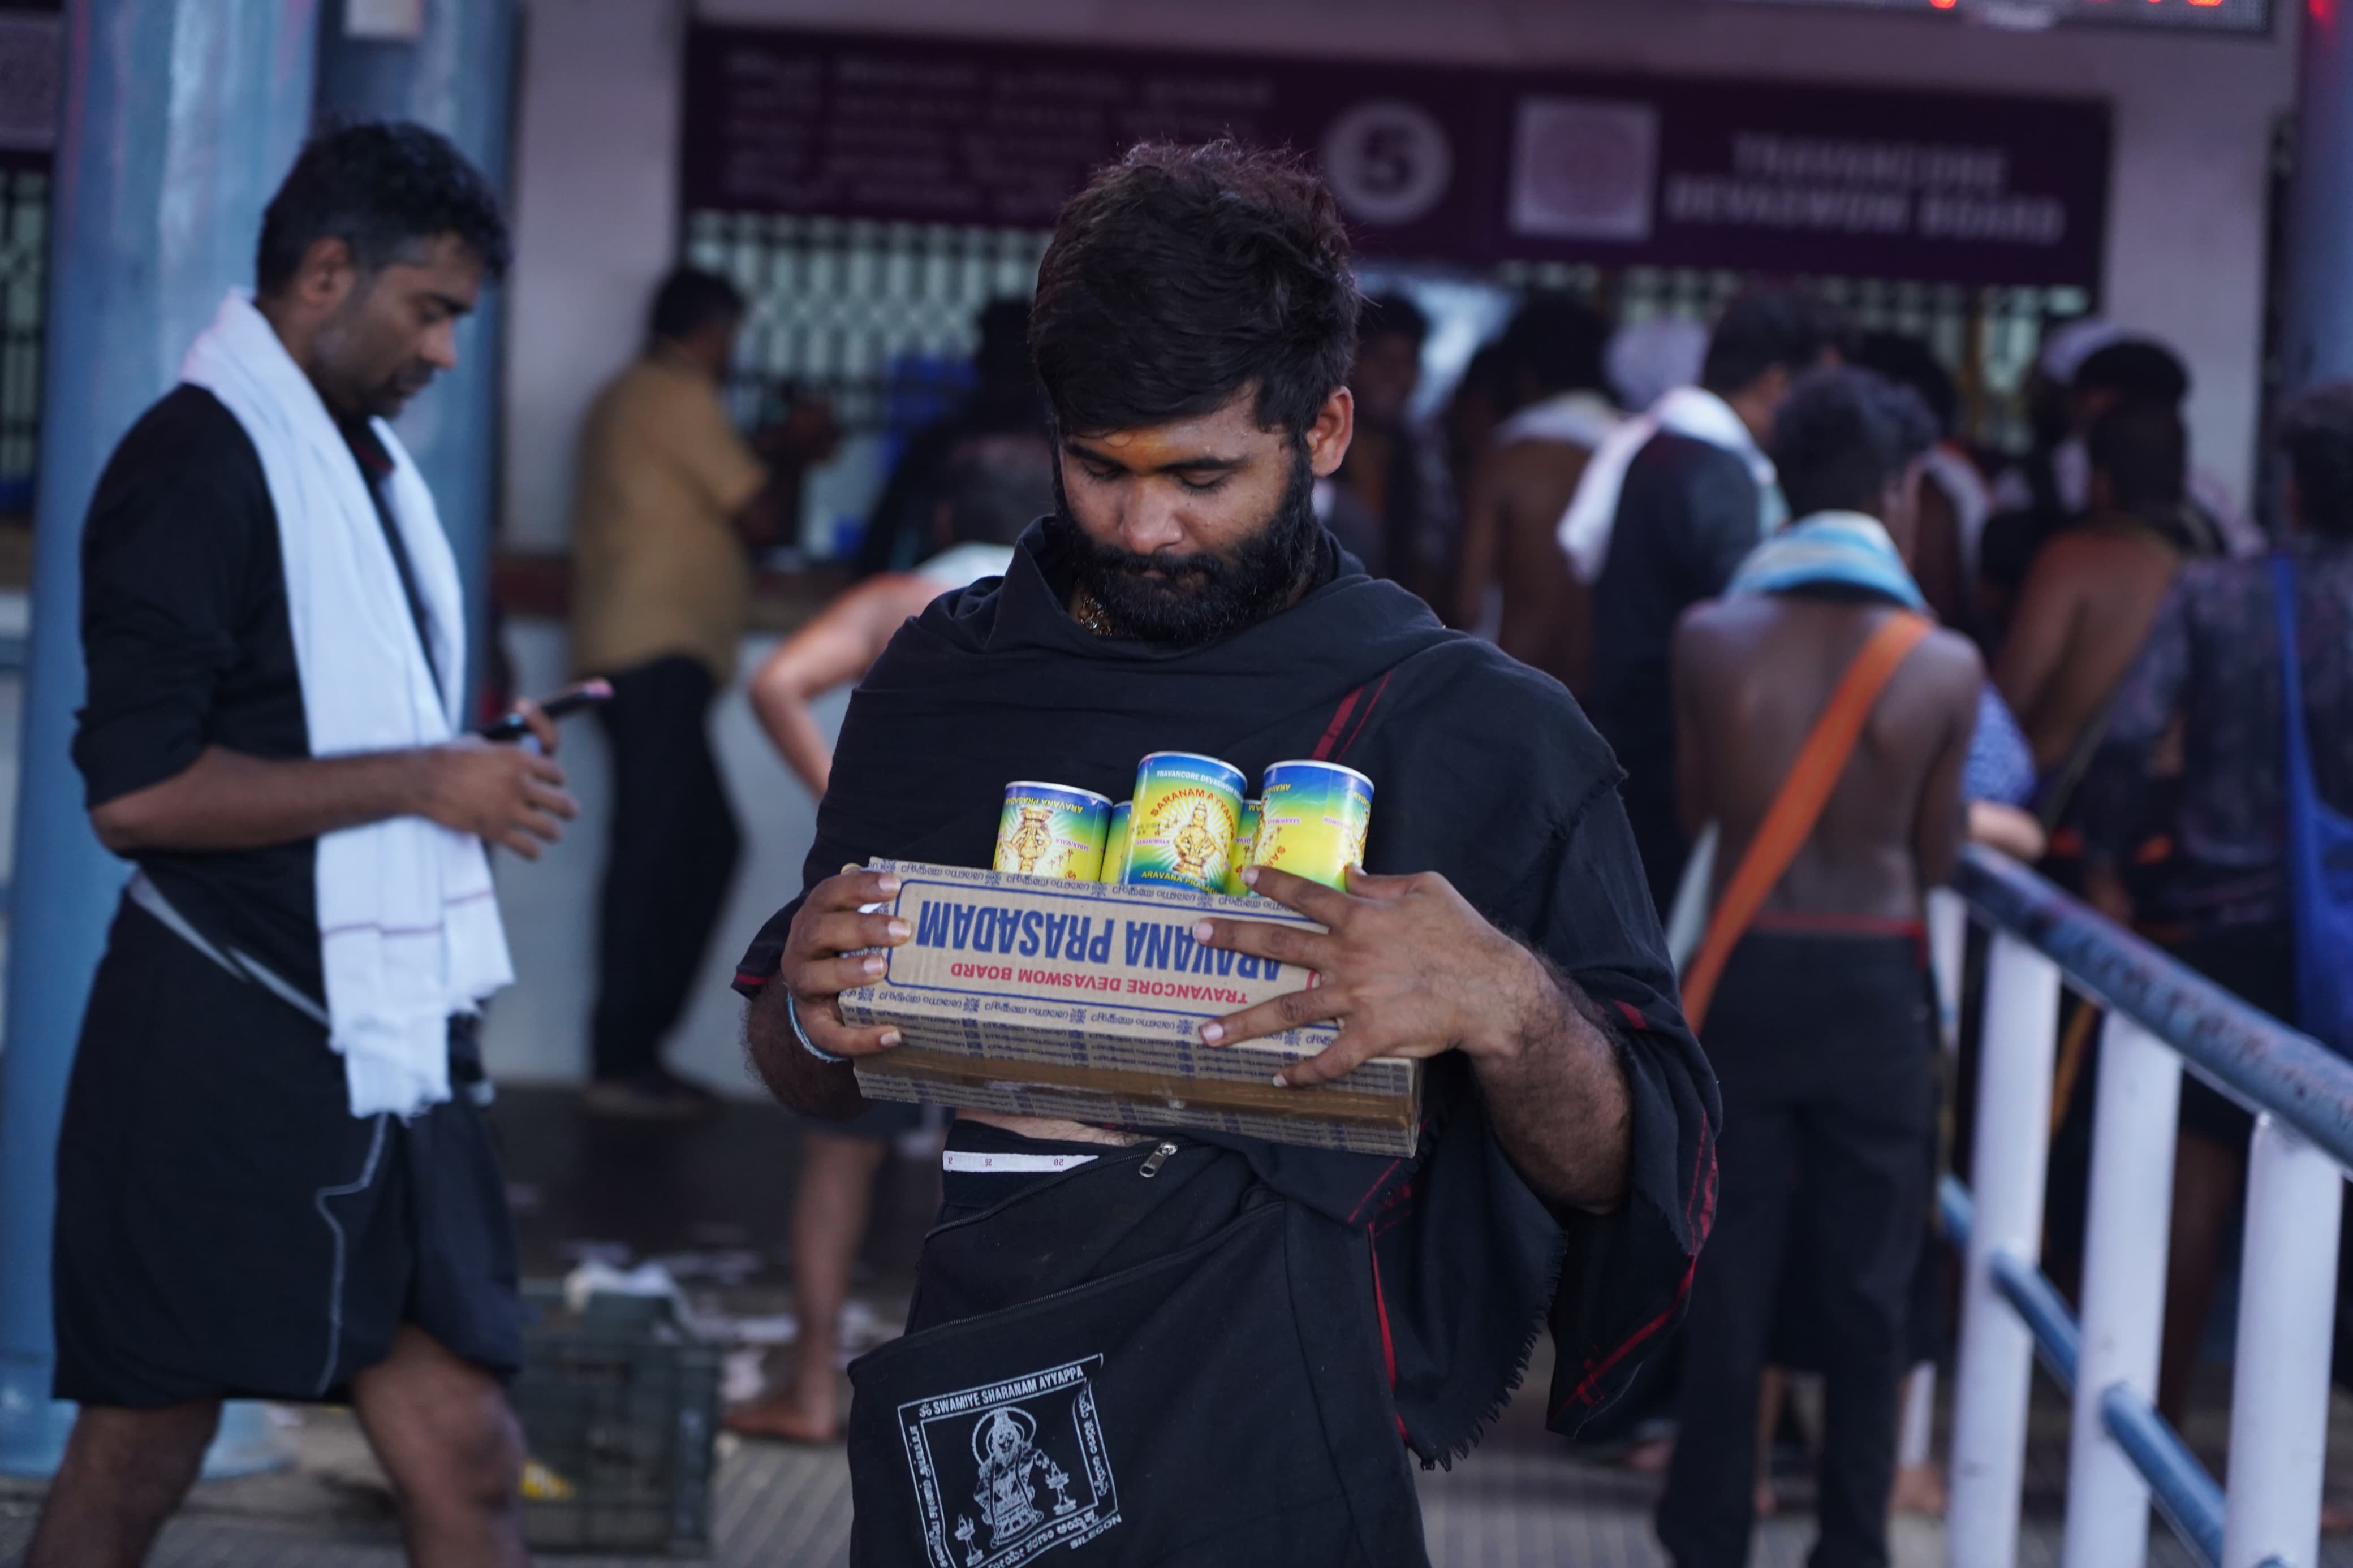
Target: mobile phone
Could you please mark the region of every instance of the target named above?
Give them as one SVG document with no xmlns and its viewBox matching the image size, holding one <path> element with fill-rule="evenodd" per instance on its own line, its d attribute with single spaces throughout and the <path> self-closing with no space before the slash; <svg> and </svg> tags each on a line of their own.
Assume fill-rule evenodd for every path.
<svg viewBox="0 0 2353 1568">
<path fill-rule="evenodd" d="M 566 687 L 539 701 L 538 706 L 549 719 L 558 720 L 611 700 L 614 692 L 609 681 L 602 679 L 591 679 Z M 518 742 L 531 733 L 527 722 L 517 713 L 509 713 L 479 731 L 488 741 L 506 742 Z"/>
</svg>

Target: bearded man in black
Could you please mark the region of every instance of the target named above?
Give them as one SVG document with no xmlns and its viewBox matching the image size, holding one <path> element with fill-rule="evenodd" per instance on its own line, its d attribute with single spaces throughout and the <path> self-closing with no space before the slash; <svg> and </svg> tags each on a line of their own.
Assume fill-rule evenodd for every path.
<svg viewBox="0 0 2353 1568">
<path fill-rule="evenodd" d="M 1116 796 L 1151 750 L 1207 752 L 1247 770 L 1312 755 L 1366 773 L 1380 792 L 1362 871 L 1339 891 L 1263 869 L 1255 889 L 1325 925 L 1328 936 L 1220 918 L 1201 922 L 1206 943 L 1315 969 L 1315 988 L 1203 1026 L 1213 1047 L 1321 1020 L 1341 1025 L 1333 1047 L 1284 1071 L 1293 1087 L 1325 1082 L 1376 1054 L 1427 1059 L 1419 1152 L 1391 1160 L 1228 1137 L 959 1111 L 946 1152 L 946 1205 L 925 1247 L 908 1334 L 853 1366 L 854 1557 L 877 1568 L 1021 1563 L 1059 1545 L 1075 1564 L 1425 1564 L 1411 1464 L 1465 1452 L 1516 1382 L 1546 1310 L 1558 1352 L 1551 1425 L 1570 1433 L 1614 1397 L 1678 1317 L 1713 1205 L 1715 1089 L 1682 1016 L 1607 750 L 1557 683 L 1442 626 L 1417 599 L 1365 574 L 1314 522 L 1311 489 L 1347 451 L 1357 295 L 1331 196 L 1291 162 L 1217 144 L 1138 147 L 1067 205 L 1041 268 L 1030 342 L 1056 428 L 1059 509 L 1025 535 L 1008 575 L 944 596 L 902 631 L 852 699 L 801 896 L 767 924 L 742 963 L 754 1062 L 781 1100 L 818 1115 L 862 1108 L 850 1061 L 894 1049 L 896 1031 L 845 1025 L 838 994 L 874 978 L 908 928 L 880 911 L 897 879 L 854 868 L 871 858 L 987 865 L 1006 781 L 1042 777 Z"/>
</svg>

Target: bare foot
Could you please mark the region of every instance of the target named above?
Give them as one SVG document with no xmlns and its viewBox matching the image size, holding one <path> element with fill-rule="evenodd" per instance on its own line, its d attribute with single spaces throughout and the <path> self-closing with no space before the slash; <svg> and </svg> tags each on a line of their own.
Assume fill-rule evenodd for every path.
<svg viewBox="0 0 2353 1568">
<path fill-rule="evenodd" d="M 815 1446 L 829 1445 L 841 1440 L 839 1426 L 829 1407 L 812 1409 L 799 1398 L 797 1389 L 788 1385 L 725 1413 L 722 1425 L 740 1436 Z"/>
<path fill-rule="evenodd" d="M 1890 1509 L 1892 1513 L 1942 1518 L 1947 1510 L 1947 1497 L 1941 1472 L 1934 1463 L 1902 1467 L 1898 1470 L 1891 1491 Z"/>
</svg>

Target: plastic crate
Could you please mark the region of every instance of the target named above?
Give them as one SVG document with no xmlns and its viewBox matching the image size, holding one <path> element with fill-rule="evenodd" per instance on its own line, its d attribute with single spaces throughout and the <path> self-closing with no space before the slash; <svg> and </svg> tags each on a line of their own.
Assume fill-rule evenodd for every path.
<svg viewBox="0 0 2353 1568">
<path fill-rule="evenodd" d="M 523 1509 L 528 1542 L 536 1550 L 707 1555 L 711 1549 L 712 1495 L 723 1357 L 721 1348 L 695 1336 L 676 1321 L 666 1301 L 615 1296 L 595 1296 L 582 1313 L 566 1310 L 558 1289 L 534 1286 L 524 1294 L 539 1316 L 526 1330 L 527 1363 L 510 1392 L 523 1429 L 529 1459 Z"/>
</svg>

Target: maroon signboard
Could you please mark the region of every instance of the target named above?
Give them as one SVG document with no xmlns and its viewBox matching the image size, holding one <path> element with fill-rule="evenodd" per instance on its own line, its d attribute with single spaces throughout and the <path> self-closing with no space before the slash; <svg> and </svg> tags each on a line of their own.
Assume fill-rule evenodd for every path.
<svg viewBox="0 0 2353 1568">
<path fill-rule="evenodd" d="M 1314 66 L 1294 60 L 697 26 L 689 36 L 685 92 L 683 194 L 686 206 L 1045 228 L 1090 172 L 1140 139 L 1232 136 L 1255 144 L 1320 150 L 1328 133 L 1361 149 L 1336 161 L 1363 170 L 1361 200 L 1389 252 L 1441 257 L 1460 253 L 1464 234 L 1486 224 L 1491 195 L 1465 162 L 1493 142 L 1473 73 L 1384 65 Z"/>
<path fill-rule="evenodd" d="M 1996 284 L 2095 286 L 2100 274 L 2111 138 L 2106 106 L 2079 101 L 1723 81 L 1586 81 L 1530 72 L 1514 79 L 1501 250 L 1512 256 Z"/>
<path fill-rule="evenodd" d="M 2009 284 L 2095 284 L 2100 272 L 2110 137 L 2106 106 L 2070 100 L 1203 54 L 698 26 L 689 34 L 682 189 L 687 207 L 1042 228 L 1090 171 L 1140 138 L 1230 135 L 1253 144 L 1290 146 L 1315 158 L 1368 255 L 1486 265 L 1507 258 L 1551 258 Z"/>
</svg>

